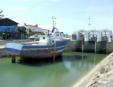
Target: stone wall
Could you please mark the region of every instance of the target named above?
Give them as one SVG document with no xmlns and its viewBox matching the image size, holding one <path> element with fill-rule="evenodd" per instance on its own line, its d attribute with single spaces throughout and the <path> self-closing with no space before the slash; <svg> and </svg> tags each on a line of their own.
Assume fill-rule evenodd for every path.
<svg viewBox="0 0 113 87">
<path fill-rule="evenodd" d="M 65 51 L 75 51 L 76 49 L 77 42 L 75 41 L 68 41 L 66 47 L 65 46 Z"/>
<path fill-rule="evenodd" d="M 107 53 L 113 52 L 113 42 L 109 42 L 108 44 L 107 42 Z"/>
<path fill-rule="evenodd" d="M 83 52 L 95 52 L 96 50 L 96 53 L 108 53 L 113 52 L 113 42 L 104 42 L 106 41 L 96 42 L 96 43 L 92 41 L 88 42 L 87 40 L 87 42 L 77 41 L 68 41 L 67 45 L 66 46 L 65 51 L 73 51 L 82 52 L 82 46 L 83 48 Z M 83 46 L 81 45 L 84 44 Z M 95 46 L 96 46 L 96 47 L 95 48 Z"/>
</svg>

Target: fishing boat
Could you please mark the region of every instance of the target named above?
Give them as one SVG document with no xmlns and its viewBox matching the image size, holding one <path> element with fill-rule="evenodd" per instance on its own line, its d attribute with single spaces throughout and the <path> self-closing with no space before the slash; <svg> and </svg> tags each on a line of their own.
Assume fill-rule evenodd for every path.
<svg viewBox="0 0 113 87">
<path fill-rule="evenodd" d="M 5 45 L 5 49 L 7 52 L 9 54 L 13 56 L 20 56 L 21 58 L 25 57 L 24 58 L 48 58 L 62 55 L 62 53 L 65 47 L 68 40 L 63 36 L 63 32 L 59 32 L 57 28 L 53 26 L 52 32 L 44 35 L 37 35 L 36 39 L 35 37 L 33 41 L 22 43 L 8 43 Z"/>
</svg>

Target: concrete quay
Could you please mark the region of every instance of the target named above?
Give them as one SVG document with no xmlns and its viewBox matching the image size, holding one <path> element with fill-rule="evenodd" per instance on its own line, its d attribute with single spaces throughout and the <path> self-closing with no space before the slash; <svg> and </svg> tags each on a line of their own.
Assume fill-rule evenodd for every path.
<svg viewBox="0 0 113 87">
<path fill-rule="evenodd" d="M 98 64 L 86 75 L 77 82 L 76 83 L 76 84 L 72 86 L 74 87 L 113 87 L 113 53 L 112 53 L 105 58 Z"/>
<path fill-rule="evenodd" d="M 98 42 L 94 43 L 96 42 L 86 42 L 82 43 L 82 41 L 68 41 L 68 43 L 65 49 L 65 51 L 76 51 L 83 52 L 81 51 L 86 52 L 90 52 L 103 53 L 109 53 L 113 52 L 113 42 L 103 42 L 105 41 Z M 82 44 L 83 44 L 83 45 L 82 46 Z"/>
</svg>

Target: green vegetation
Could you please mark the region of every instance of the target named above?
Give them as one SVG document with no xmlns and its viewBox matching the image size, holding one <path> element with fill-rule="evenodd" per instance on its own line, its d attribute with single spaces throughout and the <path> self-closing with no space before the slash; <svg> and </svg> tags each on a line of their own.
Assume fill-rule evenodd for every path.
<svg viewBox="0 0 113 87">
<path fill-rule="evenodd" d="M 29 36 L 31 36 L 35 34 L 35 33 L 30 30 L 29 31 Z"/>
<path fill-rule="evenodd" d="M 19 26 L 18 28 L 17 26 L 16 32 L 21 33 L 27 34 L 26 29 L 24 26 Z"/>
<path fill-rule="evenodd" d="M 20 26 L 16 28 L 15 32 L 20 34 L 20 38 L 22 39 L 26 39 L 24 38 L 28 37 L 28 34 L 25 27 L 24 26 Z"/>
<path fill-rule="evenodd" d="M 5 16 L 1 13 L 3 13 L 3 10 L 1 10 L 0 13 L 0 18 L 3 18 Z"/>
</svg>

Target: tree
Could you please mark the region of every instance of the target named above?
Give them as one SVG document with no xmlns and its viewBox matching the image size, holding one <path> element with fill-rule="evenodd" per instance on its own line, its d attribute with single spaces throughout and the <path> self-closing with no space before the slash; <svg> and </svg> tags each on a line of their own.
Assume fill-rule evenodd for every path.
<svg viewBox="0 0 113 87">
<path fill-rule="evenodd" d="M 4 16 L 3 13 L 2 15 L 3 11 L 2 9 L 0 12 L 0 18 L 4 17 Z"/>
<path fill-rule="evenodd" d="M 16 30 L 18 31 L 16 32 L 27 34 L 26 29 L 24 26 L 20 26 L 19 27 L 18 26 Z"/>
</svg>

